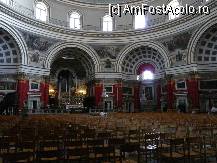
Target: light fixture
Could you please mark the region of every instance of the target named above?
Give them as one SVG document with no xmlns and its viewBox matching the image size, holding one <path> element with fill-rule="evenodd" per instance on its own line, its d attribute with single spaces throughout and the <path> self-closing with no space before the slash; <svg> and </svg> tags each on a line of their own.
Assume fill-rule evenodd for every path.
<svg viewBox="0 0 217 163">
<path fill-rule="evenodd" d="M 81 94 L 86 95 L 87 92 L 85 91 L 87 90 L 81 89 L 77 91 L 80 95 Z"/>
</svg>

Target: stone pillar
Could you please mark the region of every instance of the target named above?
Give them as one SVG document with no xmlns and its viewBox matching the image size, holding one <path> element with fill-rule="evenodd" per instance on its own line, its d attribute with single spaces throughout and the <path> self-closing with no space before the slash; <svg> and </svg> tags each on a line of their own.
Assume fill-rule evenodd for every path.
<svg viewBox="0 0 217 163">
<path fill-rule="evenodd" d="M 18 79 L 17 83 L 17 87 L 18 101 L 18 106 L 19 110 L 22 110 L 24 106 L 25 101 L 27 106 L 28 97 L 29 85 L 29 81 L 24 74 L 19 74 L 17 79 Z"/>
</svg>

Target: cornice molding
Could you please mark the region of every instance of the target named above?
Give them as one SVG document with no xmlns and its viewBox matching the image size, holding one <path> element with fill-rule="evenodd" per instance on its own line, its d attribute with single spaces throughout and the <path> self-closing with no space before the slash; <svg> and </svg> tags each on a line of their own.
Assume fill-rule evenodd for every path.
<svg viewBox="0 0 217 163">
<path fill-rule="evenodd" d="M 105 4 L 101 3 L 93 3 L 83 2 L 76 0 L 70 1 L 72 0 L 56 0 L 57 2 L 69 5 L 80 7 L 91 8 L 104 9 L 108 8 L 109 3 Z M 131 2 L 119 3 L 121 5 L 126 4 L 133 5 L 131 4 L 135 5 L 138 5 L 142 3 L 149 3 L 154 1 L 156 0 L 131 0 Z"/>
</svg>

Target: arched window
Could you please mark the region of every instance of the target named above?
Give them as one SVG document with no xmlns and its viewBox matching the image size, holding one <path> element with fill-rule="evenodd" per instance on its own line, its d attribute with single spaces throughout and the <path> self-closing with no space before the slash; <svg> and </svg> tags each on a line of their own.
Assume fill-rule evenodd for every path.
<svg viewBox="0 0 217 163">
<path fill-rule="evenodd" d="M 142 74 L 142 79 L 145 80 L 153 80 L 154 79 L 154 75 L 153 72 L 149 71 L 150 70 L 145 70 Z"/>
<path fill-rule="evenodd" d="M 37 2 L 39 3 L 36 3 L 35 13 L 36 19 L 46 22 L 47 20 L 48 14 L 48 10 L 46 5 L 42 2 Z"/>
<path fill-rule="evenodd" d="M 106 32 L 114 30 L 113 29 L 113 20 L 111 16 L 107 15 L 106 14 L 103 18 L 103 31 L 107 31 Z"/>
<path fill-rule="evenodd" d="M 70 15 L 70 28 L 75 29 L 81 29 L 81 23 L 80 18 L 81 18 L 80 14 L 76 12 L 72 12 Z"/>
<path fill-rule="evenodd" d="M 172 7 L 173 11 L 174 12 L 169 12 L 169 20 L 172 20 L 180 16 L 180 15 L 175 13 L 175 9 L 180 7 L 180 4 L 178 0 L 173 0 L 166 6 L 170 8 Z"/>
<path fill-rule="evenodd" d="M 135 15 L 134 28 L 136 29 L 140 29 L 145 28 L 146 24 L 145 15 L 139 14 L 137 15 Z"/>
<path fill-rule="evenodd" d="M 2 2 L 8 5 L 13 6 L 14 0 L 0 0 Z"/>
</svg>

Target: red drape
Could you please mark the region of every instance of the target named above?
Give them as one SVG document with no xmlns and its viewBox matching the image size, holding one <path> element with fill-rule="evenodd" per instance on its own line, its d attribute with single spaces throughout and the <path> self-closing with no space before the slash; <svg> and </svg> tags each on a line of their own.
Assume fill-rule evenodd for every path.
<svg viewBox="0 0 217 163">
<path fill-rule="evenodd" d="M 103 88 L 103 84 L 96 84 L 95 87 L 95 102 L 96 106 L 100 106 L 99 105 L 102 99 Z"/>
<path fill-rule="evenodd" d="M 49 95 L 49 84 L 47 83 L 41 82 L 40 85 L 41 101 L 43 105 L 43 107 L 47 107 L 48 103 Z"/>
<path fill-rule="evenodd" d="M 193 107 L 198 107 L 199 105 L 199 97 L 198 84 L 198 80 L 196 79 L 191 79 L 187 80 L 187 83 L 188 95 L 191 100 L 192 107 L 195 108 Z"/>
<path fill-rule="evenodd" d="M 121 107 L 122 105 L 122 84 L 121 83 L 117 83 L 113 85 L 113 93 L 114 99 L 113 100 L 116 108 L 117 107 Z"/>
<path fill-rule="evenodd" d="M 23 109 L 25 100 L 27 103 L 28 97 L 28 95 L 27 95 L 29 88 L 29 81 L 25 80 L 21 80 L 23 79 L 19 80 L 18 79 L 18 84 L 17 88 L 18 94 L 18 100 L 19 98 L 18 102 L 19 100 L 18 104 L 19 110 L 22 109 Z"/>
<path fill-rule="evenodd" d="M 117 107 L 118 103 L 117 95 L 118 91 L 117 88 L 118 90 L 118 86 L 119 85 L 115 84 L 113 86 L 113 91 L 112 96 L 113 94 L 113 99 L 114 107 Z"/>
<path fill-rule="evenodd" d="M 123 91 L 122 85 L 120 82 L 118 85 L 118 107 L 122 107 L 123 101 L 123 92 L 122 89 Z"/>
<path fill-rule="evenodd" d="M 140 90 L 139 92 L 140 88 L 140 87 L 141 86 L 137 85 L 135 86 L 134 87 L 134 106 L 135 110 L 133 111 L 138 112 L 140 111 L 140 98 L 139 94 Z"/>
<path fill-rule="evenodd" d="M 171 110 L 173 109 L 173 106 L 175 98 L 174 94 L 175 88 L 175 82 L 171 80 L 170 79 L 167 83 L 167 95 L 168 105 L 168 109 Z"/>
</svg>

